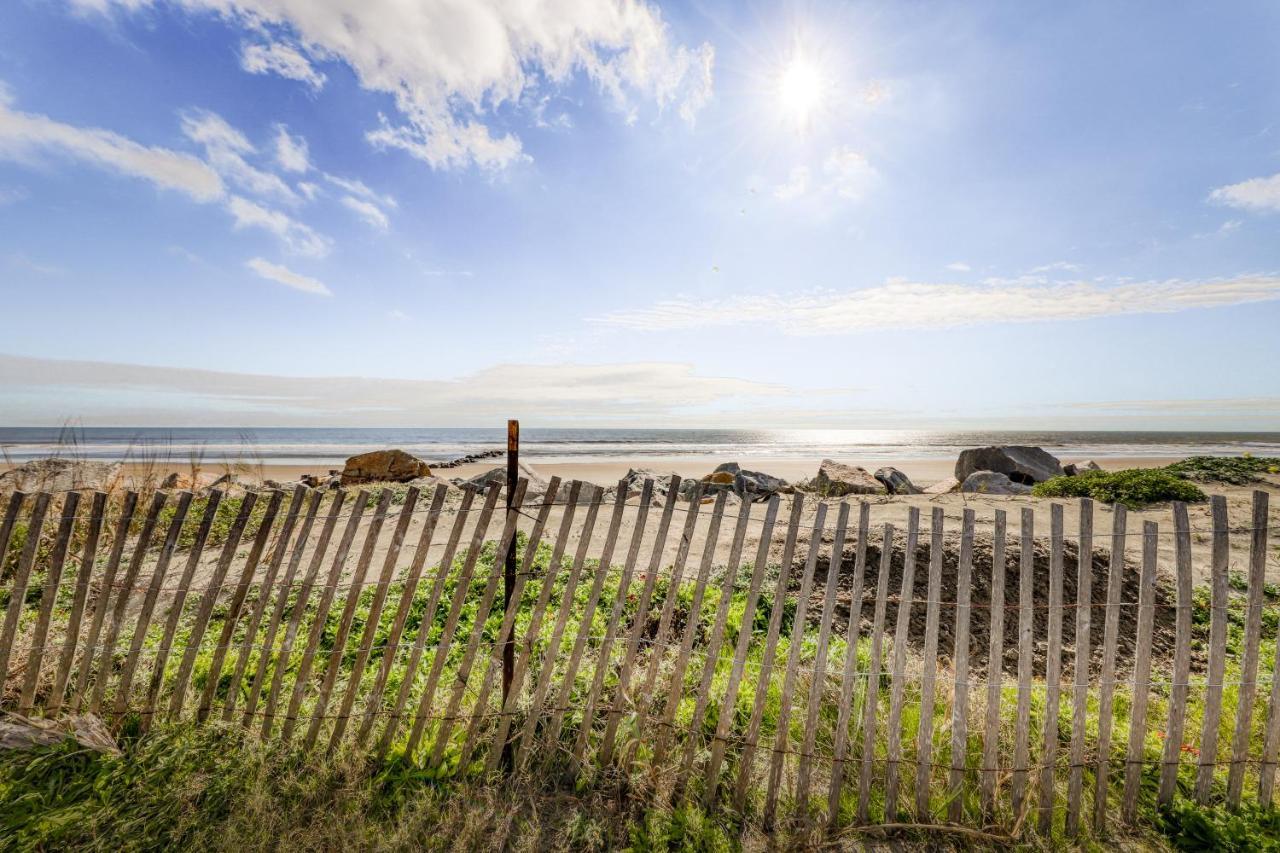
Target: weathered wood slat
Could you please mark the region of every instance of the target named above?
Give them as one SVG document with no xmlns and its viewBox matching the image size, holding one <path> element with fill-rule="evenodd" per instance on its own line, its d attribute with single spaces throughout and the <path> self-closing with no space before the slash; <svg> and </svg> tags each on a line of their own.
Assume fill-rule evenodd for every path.
<svg viewBox="0 0 1280 853">
<path fill-rule="evenodd" d="M 120 563 L 127 543 L 128 531 L 137 505 L 138 495 L 135 491 L 125 492 L 119 517 L 114 528 L 111 548 L 98 593 L 91 606 L 90 622 L 78 668 L 74 687 L 67 706 L 71 713 L 78 713 L 83 703 L 98 646 L 99 637 L 107 614 L 111 608 L 111 597 Z"/>
<path fill-rule="evenodd" d="M 213 650 L 209 669 L 197 705 L 196 716 L 198 723 L 206 720 L 212 709 L 213 703 L 221 678 L 226 657 L 229 653 L 236 626 L 251 584 L 274 527 L 275 520 L 284 497 L 281 491 L 273 490 L 270 495 L 266 515 L 255 536 L 230 599 L 218 641 Z M 225 548 L 221 559 L 229 561 L 235 556 L 233 551 L 230 556 Z M 188 651 L 194 659 L 197 650 L 193 648 Z M 209 607 L 216 600 L 216 592 Z"/>
<path fill-rule="evenodd" d="M 594 579 L 580 619 L 579 629 L 561 681 L 560 689 L 555 698 L 553 712 L 546 730 L 545 741 L 553 747 L 557 745 L 579 669 L 583 652 L 589 637 L 604 583 L 610 572 L 610 564 L 625 511 L 628 492 L 628 481 L 624 478 L 616 485 L 616 495 L 609 526 L 603 545 Z"/>
<path fill-rule="evenodd" d="M 789 750 L 790 723 L 799 659 L 807 624 L 808 604 L 826 519 L 827 503 L 819 503 L 816 510 L 794 616 L 788 640 L 788 651 L 772 754 L 770 758 L 763 822 L 766 828 L 771 828 L 774 822 L 785 757 Z M 783 608 L 785 599 L 779 599 L 774 606 Z"/>
<path fill-rule="evenodd" d="M 689 615 L 668 684 L 667 694 L 654 736 L 654 746 L 651 767 L 655 772 L 663 766 L 668 749 L 674 737 L 674 720 L 677 708 L 685 694 L 684 681 L 694 640 L 699 631 L 703 601 L 718 542 L 726 501 L 726 492 L 721 492 L 716 499 L 706 535 L 706 541 L 689 608 Z M 640 722 L 637 727 L 638 732 L 643 725 L 645 711 L 642 707 L 638 713 Z M 662 648 L 655 648 L 652 654 L 663 654 Z"/>
<path fill-rule="evenodd" d="M 188 554 L 188 558 L 168 610 L 161 640 L 152 669 L 152 673 L 148 686 L 146 701 L 141 714 L 141 723 L 144 729 L 149 727 L 152 721 L 158 696 L 163 684 L 165 669 L 187 597 L 223 496 L 221 491 L 213 490 L 207 498 L 205 510 Z"/>
<path fill-rule="evenodd" d="M 613 700 L 606 715 L 605 729 L 598 752 L 600 766 L 612 764 L 614 744 L 624 705 L 629 697 L 628 693 L 633 667 L 639 648 L 646 615 L 649 611 L 653 591 L 669 531 L 673 511 L 678 498 L 678 479 L 673 477 L 671 487 L 666 497 L 655 538 L 648 567 L 637 603 L 635 620 L 628 635 L 618 673 L 618 682 Z M 693 494 L 689 509 L 699 505 L 701 489 L 698 485 Z M 638 712 L 643 715 L 647 709 L 639 707 Z"/>
<path fill-rule="evenodd" d="M 1277 754 L 1280 750 L 1280 654 L 1276 654 L 1272 676 L 1261 763 L 1260 762 L 1257 798 L 1262 807 L 1272 806 L 1277 760 Z M 1265 549 L 1268 537 L 1267 520 L 1264 516 L 1263 524 L 1254 523 L 1254 527 L 1262 530 L 1254 532 L 1255 541 L 1261 541 Z M 1255 520 L 1257 515 L 1257 507 L 1255 503 Z"/>
<path fill-rule="evenodd" d="M 886 522 L 882 529 L 882 539 L 873 624 L 869 637 L 871 644 L 863 705 L 862 733 L 863 737 L 856 818 L 859 825 L 869 822 L 869 804 L 874 771 L 881 670 L 883 666 L 883 641 L 894 544 L 894 526 Z M 914 552 L 915 538 L 911 535 L 913 530 L 918 537 L 919 512 L 909 512 L 908 552 Z M 896 821 L 896 790 L 894 799 L 886 801 L 886 822 Z M 903 673 L 895 671 L 894 680 L 900 681 Z"/>
<path fill-rule="evenodd" d="M 1204 805 L 1208 802 L 1216 768 L 1226 662 L 1226 645 L 1229 623 L 1228 606 L 1230 594 L 1228 573 L 1230 553 L 1230 546 L 1227 529 L 1228 523 L 1225 497 L 1215 495 L 1210 498 L 1212 525 L 1211 574 L 1211 613 L 1208 668 L 1206 677 L 1199 757 L 1194 794 L 1197 802 Z"/>
<path fill-rule="evenodd" d="M 275 584 L 263 586 L 260 600 L 264 607 L 263 614 L 270 608 L 270 616 L 257 644 L 259 648 L 257 662 L 241 715 L 241 725 L 248 728 L 258 714 L 258 704 L 266 682 L 268 669 L 279 669 L 287 666 L 287 658 L 276 658 L 275 642 L 281 621 L 295 583 L 295 579 L 307 548 L 323 494 L 315 490 L 310 496 L 302 522 L 292 548 L 284 574 Z M 270 606 L 273 592 L 275 604 Z"/>
<path fill-rule="evenodd" d="M 944 514 L 942 507 L 935 507 L 932 512 L 928 594 L 926 605 L 926 629 L 922 661 L 920 720 L 917 731 L 916 796 L 916 820 L 923 822 L 931 821 L 930 796 L 933 762 L 933 742 L 939 621 L 941 606 L 941 584 L 943 564 Z"/>
<path fill-rule="evenodd" d="M 1083 770 L 1086 758 L 1087 717 L 1090 682 L 1092 605 L 1093 503 L 1090 498 L 1081 498 L 1079 505 L 1079 525 L 1077 559 L 1077 588 L 1075 641 L 1073 653 L 1074 666 L 1072 728 L 1067 809 L 1065 819 L 1065 831 L 1072 839 L 1078 835 L 1081 801 L 1083 790 Z"/>
<path fill-rule="evenodd" d="M 1041 834 L 1047 836 L 1052 828 L 1055 793 L 1056 768 L 1059 733 L 1062 642 L 1063 602 L 1064 523 L 1062 504 L 1053 503 L 1050 508 L 1050 554 L 1046 656 L 1046 692 L 1042 742 L 1039 795 L 1038 829 Z"/>
<path fill-rule="evenodd" d="M 968 731 L 969 684 L 969 636 L 971 608 L 972 562 L 974 531 L 974 512 L 970 509 L 964 509 L 962 515 L 961 543 L 957 571 L 957 599 L 955 607 L 955 628 L 953 658 L 955 686 L 952 710 L 951 764 L 948 791 L 948 821 L 959 822 L 963 816 L 963 800 L 961 796 L 966 767 Z"/>
<path fill-rule="evenodd" d="M 733 796 L 734 809 L 740 813 L 744 808 L 748 786 L 753 775 L 756 751 L 774 665 L 781 624 L 785 609 L 787 586 L 792 574 L 794 554 L 804 507 L 804 496 L 798 492 L 792 499 L 792 507 L 770 610 L 770 618 L 752 708 L 752 712 L 745 734 Z M 859 552 L 865 560 L 864 535 L 860 534 Z"/>
<path fill-rule="evenodd" d="M 797 810 L 802 818 L 808 819 L 811 768 L 816 742 L 818 717 L 828 679 L 827 661 L 837 588 L 850 509 L 848 502 L 840 501 L 827 573 L 815 655 L 807 700 L 804 736 L 798 760 L 796 795 Z"/>
<path fill-rule="evenodd" d="M 12 534 L 17 522 L 17 518 L 26 497 L 24 492 L 16 490 L 10 494 L 3 519 L 0 523 L 0 554 L 7 554 Z"/>
<path fill-rule="evenodd" d="M 528 671 L 540 634 L 542 622 L 557 578 L 562 568 L 563 556 L 569 540 L 582 486 L 580 481 L 574 480 L 569 485 L 568 497 L 564 507 L 561 522 L 546 571 L 541 579 L 539 593 L 532 608 L 525 636 L 517 641 L 517 654 L 509 693 L 503 701 L 501 714 L 487 760 L 487 768 L 490 773 L 495 770 L 508 752 L 508 737 L 517 705 L 523 690 L 524 678 Z M 501 636 L 497 645 L 501 646 L 506 640 L 506 636 Z M 514 595 L 511 602 L 513 608 L 519 604 Z"/>
<path fill-rule="evenodd" d="M 989 642 L 986 678 L 986 701 L 983 743 L 983 766 L 980 782 L 980 796 L 984 815 L 990 820 L 995 816 L 997 786 L 999 781 L 998 767 L 1000 755 L 999 734 L 1004 673 L 1004 627 L 1006 612 L 1006 537 L 1007 523 L 1005 511 L 997 509 L 994 515 L 992 553 L 992 572 L 989 607 Z"/>
<path fill-rule="evenodd" d="M 31 635 L 31 645 L 27 658 L 18 706 L 19 713 L 28 716 L 32 713 L 36 688 L 44 661 L 44 655 L 53 608 L 57 596 L 75 522 L 80 499 L 79 492 L 66 493 L 62 506 L 54 544 L 44 578 L 39 607 Z"/>
<path fill-rule="evenodd" d="M 1248 607 L 1246 615 L 1244 655 L 1241 664 L 1238 697 L 1231 762 L 1228 773 L 1227 802 L 1232 809 L 1240 804 L 1250 742 L 1254 705 L 1257 692 L 1257 672 L 1262 630 L 1262 611 L 1264 600 L 1269 494 L 1256 489 L 1253 494 L 1248 585 Z"/>
<path fill-rule="evenodd" d="M 885 821 L 897 820 L 899 801 L 899 784 L 902 756 L 901 718 L 907 680 L 906 657 L 915 592 L 915 573 L 919 526 L 919 509 L 911 506 L 908 517 L 908 528 L 901 581 L 890 670 L 891 674 L 890 702 L 886 733 L 885 796 Z M 872 628 L 872 642 L 877 642 L 876 637 L 882 633 L 886 611 L 877 597 L 876 618 Z M 867 694 L 869 702 L 873 699 L 878 690 Z M 875 683 L 876 675 L 871 673 L 871 684 Z"/>
<path fill-rule="evenodd" d="M 706 769 L 703 802 L 708 805 L 716 803 L 720 773 L 730 729 L 737 712 L 739 694 L 747 657 L 753 637 L 753 629 L 762 586 L 768 563 L 768 554 L 780 504 L 779 497 L 775 495 L 769 499 L 753 565 L 753 570 L 742 617 L 739 624 L 732 666 L 724 694 L 720 702 L 720 709 Z"/>
<path fill-rule="evenodd" d="M 1147 728 L 1147 711 L 1150 693 L 1151 654 L 1154 619 L 1154 594 L 1158 539 L 1158 527 L 1155 522 L 1146 521 L 1143 526 L 1143 548 L 1134 667 L 1134 685 L 1122 806 L 1122 815 L 1127 824 L 1135 820 L 1138 792 L 1142 768 L 1145 762 L 1145 743 Z"/>
<path fill-rule="evenodd" d="M 861 609 L 865 576 L 867 541 L 869 533 L 869 505 L 864 501 L 859 503 L 859 516 L 854 569 L 850 592 L 850 602 L 846 630 L 847 644 L 841 679 L 841 688 L 833 746 L 833 757 L 828 788 L 828 830 L 833 831 L 838 827 L 841 799 L 850 742 L 849 726 L 853 716 L 853 693 L 861 675 L 857 671 L 858 653 L 860 642 Z M 909 512 L 918 517 L 918 510 L 911 508 Z"/>
<path fill-rule="evenodd" d="M 484 632 L 484 627 L 496 596 L 500 581 L 504 580 L 506 562 L 495 559 L 490 578 L 477 604 L 472 630 L 454 678 L 454 685 L 434 738 L 430 761 L 433 766 L 438 766 L 444 760 L 444 753 L 460 709 L 463 695 L 468 685 L 472 666 Z M 506 517 L 504 528 L 494 553 L 505 554 L 509 552 L 516 534 L 520 513 L 528 483 L 526 479 L 522 478 L 517 481 L 510 506 L 505 512 Z M 484 711 L 478 702 L 472 715 L 475 720 Z M 495 646 L 496 654 L 501 655 L 501 644 Z"/>
<path fill-rule="evenodd" d="M 121 670 L 113 708 L 117 716 L 124 714 L 128 707 L 133 682 L 155 606 L 192 500 L 192 494 L 188 491 L 181 491 L 178 496 L 178 503 L 159 554 L 136 621 L 129 651 Z"/>
<path fill-rule="evenodd" d="M 274 727 L 276 712 L 297 635 L 315 585 L 315 581 L 328 550 L 345 495 L 342 491 L 335 491 L 326 517 L 293 606 L 285 632 L 263 708 L 259 735 L 264 739 L 269 737 Z"/>
<path fill-rule="evenodd" d="M 1096 834 L 1105 830 L 1106 809 L 1110 786 L 1111 738 L 1114 711 L 1113 704 L 1122 588 L 1126 572 L 1125 555 L 1127 540 L 1127 518 L 1125 505 L 1118 503 L 1113 506 L 1113 518 L 1104 627 L 1103 650 L 1099 676 L 1098 749 L 1096 761 L 1093 812 L 1093 826 Z"/>
<path fill-rule="evenodd" d="M 690 775 L 711 696 L 714 678 L 717 670 L 731 604 L 741 567 L 741 559 L 746 531 L 751 519 L 751 503 L 745 502 L 740 505 L 737 522 L 724 574 L 721 581 L 721 593 L 705 652 L 703 671 L 695 696 L 694 712 L 691 718 L 692 725 L 685 742 L 675 787 L 676 792 L 683 791 Z"/>
<path fill-rule="evenodd" d="M 427 640 L 435 624 L 435 618 L 446 581 L 452 572 L 456 551 L 476 493 L 473 489 L 467 488 L 464 492 L 440 560 L 406 666 L 406 675 L 403 679 L 386 726 L 378 742 L 377 753 L 380 758 L 384 755 L 398 732 L 404 715 L 408 698 L 416 681 Z M 551 483 L 559 484 L 554 477 Z"/>
<path fill-rule="evenodd" d="M 84 543 L 82 547 L 71 610 L 67 622 L 67 628 L 49 701 L 46 706 L 49 714 L 54 715 L 60 710 L 65 698 L 71 670 L 83 625 L 83 620 L 105 515 L 107 498 L 106 492 L 94 492 Z M 4 536 L 0 534 L 0 554 L 5 553 Z"/>
<path fill-rule="evenodd" d="M 300 484 L 294 490 L 287 513 L 258 589 L 258 595 L 245 625 L 244 638 L 238 650 L 231 680 L 222 711 L 223 722 L 230 722 L 234 715 L 239 698 L 244 676 L 255 646 L 259 645 L 258 634 L 262 619 L 271 600 L 277 577 L 293 536 L 293 532 L 305 501 L 306 488 Z M 268 653 L 264 648 L 262 655 Z"/>
<path fill-rule="evenodd" d="M 361 747 L 367 743 L 379 712 L 383 707 L 383 698 L 387 682 L 395 662 L 400 657 L 399 649 L 405 626 L 412 607 L 448 491 L 448 486 L 441 482 L 435 490 L 424 521 L 424 525 L 413 553 L 402 591 L 387 638 L 387 643 L 356 740 Z M 309 595 L 309 584 L 305 581 L 300 598 L 299 612 Z M 291 645 L 291 639 L 286 635 L 285 646 Z"/>
<path fill-rule="evenodd" d="M 1172 799 L 1175 789 L 1185 727 L 1185 714 L 1189 691 L 1193 601 L 1190 523 L 1186 505 L 1180 502 L 1173 505 L 1175 533 L 1175 561 L 1177 600 L 1173 683 L 1170 690 L 1169 713 L 1157 800 L 1160 805 L 1167 805 Z"/>
<path fill-rule="evenodd" d="M 156 527 L 160 513 L 167 500 L 165 492 L 156 492 L 153 497 L 124 576 L 120 579 L 110 621 L 107 626 L 107 633 L 101 646 L 98 673 L 90 700 L 90 713 L 99 713 L 105 697 L 105 692 L 112 675 L 112 665 L 115 648 L 137 577 Z"/>
<path fill-rule="evenodd" d="M 307 730 L 303 738 L 303 749 L 309 751 L 314 747 L 328 714 L 328 706 L 346 650 L 347 642 L 355 614 L 381 530 L 387 516 L 392 492 L 384 488 L 370 518 L 356 566 L 348 581 L 347 594 L 334 637 Z"/>
<path fill-rule="evenodd" d="M 653 480 L 645 480 L 642 489 L 636 519 L 619 583 L 619 588 L 605 623 L 605 634 L 595 655 L 596 661 L 591 684 L 583 710 L 582 722 L 575 740 L 573 750 L 572 773 L 575 777 L 582 766 L 587 743 L 594 726 L 595 710 L 599 701 L 605 676 L 610 670 L 609 664 L 614 643 L 617 637 L 623 607 L 627 599 L 647 522 L 647 517 L 654 486 Z M 672 476 L 667 503 L 674 501 L 680 481 L 678 476 Z"/>
<path fill-rule="evenodd" d="M 519 741 L 513 750 L 513 766 L 518 770 L 523 768 L 529 757 L 535 732 L 542 715 L 546 697 L 554 677 L 557 659 L 561 657 L 561 644 L 570 613 L 576 602 L 576 592 L 591 540 L 602 499 L 603 491 L 595 487 L 588 487 L 590 494 L 587 514 L 579 535 L 579 541 L 560 599 L 560 603 L 552 632 L 541 655 L 537 676 Z"/>
<path fill-rule="evenodd" d="M 1014 763 L 1011 779 L 1011 797 L 1015 818 L 1019 818 L 1024 814 L 1030 757 L 1030 703 L 1033 674 L 1033 659 L 1034 523 L 1033 509 L 1023 507 L 1021 511 L 1020 528 L 1019 638 L 1017 703 L 1016 710 L 1016 733 Z"/>
<path fill-rule="evenodd" d="M 382 568 L 374 588 L 374 592 L 352 666 L 348 676 L 348 683 L 335 718 L 329 744 L 329 751 L 335 750 L 344 736 L 362 681 L 363 675 L 373 649 L 373 644 L 381 626 L 381 618 L 389 587 L 395 573 L 396 566 L 420 493 L 417 487 L 410 486 L 408 490 L 384 557 Z M 287 666 L 287 658 L 282 655 L 278 667 Z M 391 655 L 392 649 L 384 649 L 384 654 Z M 282 593 L 287 592 L 287 586 L 282 588 Z"/>
<path fill-rule="evenodd" d="M 28 521 L 26 536 L 9 592 L 9 599 L 3 628 L 0 632 L 0 688 L 7 681 L 10 660 L 18 625 L 24 606 L 31 575 L 51 496 L 47 492 L 36 493 Z M 9 508 L 13 511 L 13 500 Z"/>
</svg>

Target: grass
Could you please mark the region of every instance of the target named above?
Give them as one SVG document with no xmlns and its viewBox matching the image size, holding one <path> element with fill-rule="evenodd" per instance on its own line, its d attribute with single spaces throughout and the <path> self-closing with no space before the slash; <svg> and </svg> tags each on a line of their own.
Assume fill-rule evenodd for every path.
<svg viewBox="0 0 1280 853">
<path fill-rule="evenodd" d="M 1179 477 L 1200 482 L 1245 485 L 1257 481 L 1264 474 L 1280 474 L 1280 459 L 1257 457 L 1247 454 L 1236 457 L 1192 456 L 1162 469 Z"/>
<path fill-rule="evenodd" d="M 1154 503 L 1173 501 L 1193 502 L 1206 500 L 1207 496 L 1201 489 L 1184 479 L 1164 469 L 1127 469 L 1116 471 L 1091 470 L 1072 476 L 1055 477 L 1032 487 L 1032 495 L 1039 497 L 1088 497 L 1100 502 L 1111 504 L 1120 503 L 1132 508 L 1138 508 Z"/>
</svg>

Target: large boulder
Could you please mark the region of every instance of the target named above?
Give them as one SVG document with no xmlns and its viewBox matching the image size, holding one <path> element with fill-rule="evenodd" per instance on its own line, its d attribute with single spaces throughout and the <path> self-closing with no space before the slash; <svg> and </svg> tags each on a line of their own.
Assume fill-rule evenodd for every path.
<svg viewBox="0 0 1280 853">
<path fill-rule="evenodd" d="M 764 500 L 773 495 L 789 491 L 790 487 L 784 479 L 761 472 L 742 469 L 737 462 L 728 462 L 720 465 L 710 474 L 702 478 L 705 494 L 712 494 L 720 490 L 730 490 L 740 498 L 753 501 Z"/>
<path fill-rule="evenodd" d="M 955 477 L 949 477 L 934 483 L 924 489 L 922 493 L 928 495 L 938 495 L 951 493 L 959 490 L 961 484 Z"/>
<path fill-rule="evenodd" d="M 35 459 L 0 473 L 0 492 L 18 490 L 31 491 L 108 490 L 120 480 L 122 464 L 60 458 Z"/>
<path fill-rule="evenodd" d="M 1031 490 L 1030 486 L 1015 482 L 1002 472 L 978 471 L 970 474 L 960 485 L 960 491 L 964 493 L 971 493 L 997 495 L 1025 495 L 1030 494 Z"/>
<path fill-rule="evenodd" d="M 381 482 L 406 482 L 417 478 L 431 475 L 431 469 L 427 463 L 402 450 L 392 449 L 371 452 L 351 457 L 347 460 L 341 475 L 341 484 L 348 485 Z"/>
<path fill-rule="evenodd" d="M 851 494 L 886 494 L 886 487 L 864 468 L 840 463 L 830 459 L 825 459 L 821 462 L 817 475 L 809 484 L 810 488 L 825 497 L 838 497 Z"/>
<path fill-rule="evenodd" d="M 907 495 L 916 494 L 920 492 L 903 472 L 893 467 L 882 467 L 875 472 L 874 477 L 885 486 L 889 494 L 896 495 Z"/>
<path fill-rule="evenodd" d="M 540 500 L 545 497 L 549 484 L 548 479 L 531 467 L 524 463 L 518 463 L 518 475 L 528 480 L 525 495 L 525 501 Z M 507 471 L 505 466 L 493 468 L 483 473 L 466 480 L 455 479 L 453 484 L 461 486 L 470 486 L 481 491 L 486 489 L 493 483 L 497 483 L 501 486 L 505 486 Z"/>
<path fill-rule="evenodd" d="M 992 446 L 963 450 L 960 455 L 955 466 L 955 477 L 963 483 L 972 473 L 985 471 L 1005 474 L 1011 482 L 1029 486 L 1062 475 L 1064 471 L 1058 459 L 1039 447 L 1023 446 Z"/>
</svg>

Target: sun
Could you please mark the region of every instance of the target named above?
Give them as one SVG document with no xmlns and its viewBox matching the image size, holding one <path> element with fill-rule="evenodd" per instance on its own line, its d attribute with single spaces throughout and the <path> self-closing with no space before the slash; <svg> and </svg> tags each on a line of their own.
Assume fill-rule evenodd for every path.
<svg viewBox="0 0 1280 853">
<path fill-rule="evenodd" d="M 827 82 L 819 67 L 801 53 L 796 53 L 783 67 L 777 82 L 777 93 L 780 107 L 784 115 L 802 129 L 809 125 L 814 114 L 823 104 Z"/>
</svg>

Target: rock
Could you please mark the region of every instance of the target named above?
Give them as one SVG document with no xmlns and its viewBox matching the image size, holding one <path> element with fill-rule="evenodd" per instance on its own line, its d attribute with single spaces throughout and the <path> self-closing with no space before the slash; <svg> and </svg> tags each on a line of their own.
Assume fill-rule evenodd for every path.
<svg viewBox="0 0 1280 853">
<path fill-rule="evenodd" d="M 550 481 L 526 463 L 519 463 L 518 468 L 519 476 L 528 480 L 525 496 L 525 502 L 535 499 L 540 500 L 545 497 Z M 492 483 L 496 482 L 505 487 L 506 481 L 506 465 L 492 469 L 467 480 L 455 479 L 454 484 L 461 486 L 470 486 L 479 490 L 484 490 Z"/>
<path fill-rule="evenodd" d="M 727 471 L 716 471 L 702 478 L 702 481 L 707 484 L 731 486 L 735 484 L 736 478 L 735 473 Z"/>
<path fill-rule="evenodd" d="M 886 492 L 885 486 L 864 468 L 844 464 L 829 459 L 823 459 L 816 477 L 808 485 L 820 495 L 826 497 L 838 497 L 850 494 L 882 494 Z"/>
<path fill-rule="evenodd" d="M 993 446 L 988 447 L 968 449 L 961 452 L 955 467 L 955 477 L 963 483 L 972 473 L 984 471 L 1005 474 L 1012 482 L 1028 486 L 1062 475 L 1064 471 L 1058 459 L 1040 448 L 1027 446 Z"/>
<path fill-rule="evenodd" d="M 948 494 L 959 490 L 961 484 L 956 478 L 952 477 L 940 481 L 931 485 L 923 490 L 923 494 L 932 495 Z"/>
<path fill-rule="evenodd" d="M 0 492 L 19 490 L 29 491 L 108 490 L 120 480 L 122 468 L 121 464 L 57 458 L 32 460 L 0 474 Z"/>
<path fill-rule="evenodd" d="M 9 713 L 0 722 L 0 749 L 24 749 L 55 744 L 69 737 L 87 749 L 118 756 L 122 754 L 106 726 L 99 717 L 91 714 L 71 716 L 56 720 L 42 719 L 31 719 L 17 714 Z"/>
<path fill-rule="evenodd" d="M 506 451 L 503 449 L 492 449 L 459 457 L 449 461 L 431 463 L 431 467 L 437 469 L 450 469 L 483 460 L 500 457 L 504 455 Z"/>
<path fill-rule="evenodd" d="M 1075 476 L 1086 471 L 1093 471 L 1104 470 L 1094 460 L 1086 460 L 1078 463 L 1070 463 L 1063 466 L 1064 473 L 1069 476 Z"/>
<path fill-rule="evenodd" d="M 1031 486 L 1013 481 L 1005 473 L 988 471 L 978 471 L 970 474 L 960 486 L 960 491 L 964 493 L 971 493 L 1001 495 L 1026 495 L 1031 493 Z"/>
<path fill-rule="evenodd" d="M 432 474 L 427 463 L 402 450 L 393 449 L 370 452 L 351 457 L 347 460 L 341 475 L 341 484 L 346 485 L 380 482 L 404 482 Z"/>
<path fill-rule="evenodd" d="M 167 490 L 179 488 L 183 478 L 176 472 L 170 472 L 160 483 L 158 488 L 162 490 Z"/>
<path fill-rule="evenodd" d="M 884 484 L 889 494 L 894 495 L 905 495 L 918 494 L 919 491 L 904 473 L 894 467 L 882 467 L 876 471 L 874 475 L 875 479 Z"/>
</svg>

